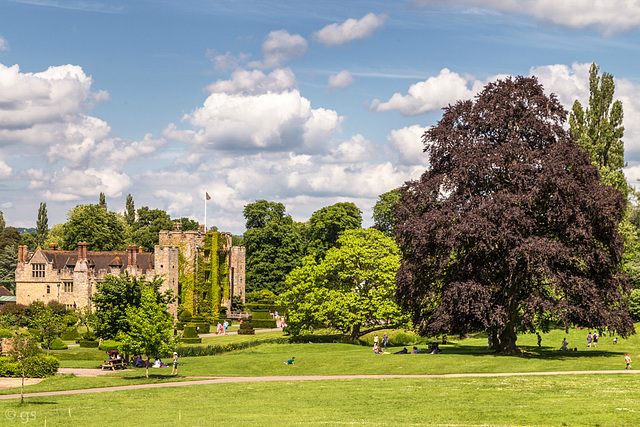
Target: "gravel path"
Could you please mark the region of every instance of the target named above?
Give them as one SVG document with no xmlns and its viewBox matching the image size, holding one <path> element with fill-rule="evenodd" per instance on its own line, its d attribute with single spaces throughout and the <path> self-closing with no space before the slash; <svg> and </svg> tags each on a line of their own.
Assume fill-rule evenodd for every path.
<svg viewBox="0 0 640 427">
<path fill-rule="evenodd" d="M 47 392 L 25 393 L 25 397 L 49 396 L 94 393 L 167 387 L 175 387 L 210 384 L 253 382 L 275 382 L 298 381 L 329 380 L 362 379 L 421 378 L 425 379 L 434 378 L 492 377 L 521 376 L 571 375 L 616 374 L 638 374 L 640 370 L 613 370 L 609 371 L 575 371 L 508 373 L 480 373 L 458 374 L 428 375 L 337 375 L 315 376 L 278 376 L 256 377 L 222 377 L 210 379 L 203 379 L 196 381 L 185 381 L 110 387 L 104 387 L 87 389 L 69 390 Z M 20 394 L 0 395 L 0 400 L 15 399 L 20 398 Z"/>
</svg>

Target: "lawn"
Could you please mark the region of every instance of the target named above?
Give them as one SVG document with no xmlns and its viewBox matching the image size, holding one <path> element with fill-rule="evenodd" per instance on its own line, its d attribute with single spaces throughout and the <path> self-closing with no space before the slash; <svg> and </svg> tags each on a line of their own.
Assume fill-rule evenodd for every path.
<svg viewBox="0 0 640 427">
<path fill-rule="evenodd" d="M 640 392 L 635 375 L 581 375 L 534 377 L 403 379 L 304 381 L 201 385 L 173 388 L 133 390 L 96 395 L 74 395 L 28 398 L 23 406 L 14 401 L 2 402 L 5 414 L 16 414 L 15 426 L 19 423 L 20 414 L 30 416 L 42 425 L 46 416 L 48 425 L 102 426 L 111 425 L 221 425 L 394 425 L 636 425 L 640 408 Z"/>
</svg>

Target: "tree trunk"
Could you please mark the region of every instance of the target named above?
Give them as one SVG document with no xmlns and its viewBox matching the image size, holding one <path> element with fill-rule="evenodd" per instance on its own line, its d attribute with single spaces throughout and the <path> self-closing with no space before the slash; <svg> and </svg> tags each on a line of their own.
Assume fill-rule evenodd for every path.
<svg viewBox="0 0 640 427">
<path fill-rule="evenodd" d="M 24 382 L 25 376 L 24 365 L 22 365 L 22 375 L 21 392 L 21 405 L 24 401 Z"/>
<path fill-rule="evenodd" d="M 505 326 L 505 328 L 501 331 L 499 339 L 499 346 L 498 353 L 511 355 L 520 353 L 520 350 L 517 348 L 516 343 L 517 338 L 516 331 L 516 320 L 514 315 Z"/>
<path fill-rule="evenodd" d="M 353 326 L 353 327 L 350 338 L 350 341 L 354 342 L 355 341 L 358 339 L 360 332 L 360 324 L 358 323 Z"/>
<path fill-rule="evenodd" d="M 149 358 L 148 356 L 146 363 L 146 378 L 149 378 Z"/>
</svg>

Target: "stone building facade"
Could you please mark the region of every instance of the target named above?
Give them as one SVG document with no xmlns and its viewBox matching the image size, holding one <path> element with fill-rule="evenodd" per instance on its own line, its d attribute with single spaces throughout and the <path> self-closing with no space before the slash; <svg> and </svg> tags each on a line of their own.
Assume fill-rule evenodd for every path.
<svg viewBox="0 0 640 427">
<path fill-rule="evenodd" d="M 204 269 L 210 256 L 205 245 L 207 238 L 211 240 L 212 233 L 205 233 L 203 226 L 198 231 L 182 231 L 178 222 L 172 231 L 160 231 L 159 244 L 155 246 L 154 253 L 144 253 L 136 246 L 129 246 L 126 251 L 88 251 L 86 242 L 79 242 L 77 251 L 60 251 L 55 243 L 47 250 L 39 249 L 30 253 L 26 246 L 19 246 L 18 251 L 18 261 L 16 271 L 16 303 L 27 305 L 34 301 L 50 302 L 55 301 L 72 308 L 92 307 L 91 296 L 97 292 L 96 285 L 104 280 L 107 275 L 121 276 L 126 273 L 136 277 L 144 277 L 149 280 L 158 274 L 165 280 L 159 291 L 171 290 L 179 298 L 168 308 L 171 314 L 176 317 L 178 304 L 184 300 L 186 293 L 181 283 L 187 275 L 197 276 L 198 264 Z M 244 303 L 245 287 L 245 247 L 232 247 L 232 237 L 230 233 L 216 233 L 222 240 L 221 250 L 217 253 L 228 272 L 222 284 L 222 294 L 228 296 L 219 302 L 230 310 L 232 295 L 240 295 Z"/>
<path fill-rule="evenodd" d="M 172 290 L 177 296 L 178 284 L 178 266 L 179 252 L 177 246 L 156 246 L 154 253 L 144 253 L 136 246 L 129 246 L 126 251 L 88 251 L 86 242 L 79 242 L 77 251 L 67 251 L 59 250 L 57 244 L 52 244 L 48 250 L 38 249 L 34 252 L 29 252 L 26 246 L 19 246 L 18 251 L 18 261 L 16 269 L 16 303 L 27 305 L 35 301 L 51 302 L 55 301 L 65 305 L 69 308 L 92 308 L 91 296 L 96 293 L 96 285 L 104 280 L 107 275 L 121 276 L 127 273 L 132 276 L 145 278 L 150 280 L 158 274 L 165 279 L 159 291 Z M 169 307 L 169 312 L 175 316 L 177 312 L 177 302 Z"/>
</svg>

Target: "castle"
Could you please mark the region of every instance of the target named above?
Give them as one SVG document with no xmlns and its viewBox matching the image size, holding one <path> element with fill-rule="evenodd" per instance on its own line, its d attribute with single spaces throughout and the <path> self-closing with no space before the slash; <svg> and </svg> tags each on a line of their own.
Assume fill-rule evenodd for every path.
<svg viewBox="0 0 640 427">
<path fill-rule="evenodd" d="M 34 301 L 56 301 L 70 308 L 88 308 L 93 311 L 91 296 L 97 292 L 96 284 L 102 282 L 107 275 L 120 276 L 126 274 L 151 280 L 156 275 L 162 276 L 163 283 L 159 291 L 171 290 L 178 298 L 168 309 L 175 318 L 179 303 L 196 313 L 213 314 L 223 306 L 231 309 L 231 300 L 234 295 L 240 296 L 244 303 L 245 287 L 245 247 L 233 247 L 231 233 L 205 232 L 203 225 L 196 231 L 181 231 L 181 224 L 175 223 L 173 231 L 161 231 L 154 253 L 144 253 L 136 246 L 128 246 L 126 251 L 88 251 L 86 242 L 79 242 L 77 251 L 60 251 L 57 244 L 51 244 L 48 250 L 37 248 L 35 252 L 29 252 L 26 246 L 19 246 L 16 273 L 16 303 L 27 305 Z"/>
</svg>

